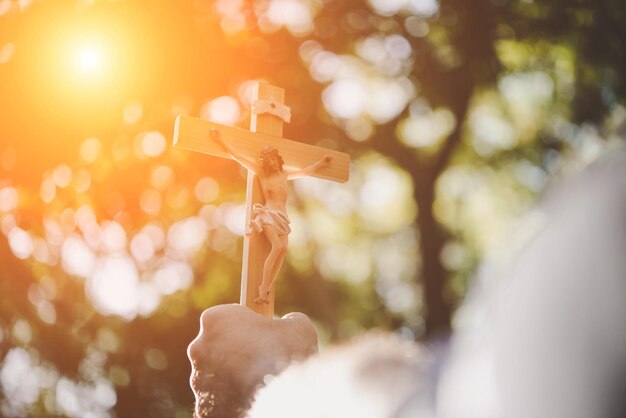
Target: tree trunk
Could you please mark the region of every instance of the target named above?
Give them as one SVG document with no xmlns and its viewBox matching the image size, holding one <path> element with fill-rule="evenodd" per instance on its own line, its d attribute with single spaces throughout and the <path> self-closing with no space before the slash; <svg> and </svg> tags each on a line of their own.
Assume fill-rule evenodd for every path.
<svg viewBox="0 0 626 418">
<path fill-rule="evenodd" d="M 414 195 L 419 208 L 417 223 L 420 239 L 420 248 L 422 267 L 421 274 L 417 279 L 421 284 L 423 289 L 425 312 L 425 331 L 424 338 L 430 338 L 449 333 L 451 327 L 451 313 L 452 307 L 450 303 L 444 296 L 444 289 L 447 278 L 447 271 L 443 268 L 440 258 L 441 251 L 446 240 L 445 233 L 434 217 L 432 209 L 435 197 L 434 188 L 437 176 L 429 179 L 421 179 L 421 183 L 415 183 Z"/>
<path fill-rule="evenodd" d="M 457 125 L 442 146 L 438 154 L 429 161 L 419 159 L 415 151 L 406 148 L 395 137 L 395 130 L 392 124 L 381 126 L 373 146 L 381 153 L 393 156 L 396 162 L 411 175 L 413 183 L 413 195 L 418 207 L 416 226 L 419 231 L 420 241 L 421 271 L 416 277 L 416 281 L 422 286 L 424 298 L 424 309 L 425 333 L 419 337 L 428 339 L 449 333 L 451 329 L 452 304 L 443 294 L 449 273 L 443 267 L 440 257 L 441 251 L 447 240 L 447 233 L 434 217 L 433 208 L 437 179 L 446 169 L 457 146 L 461 141 L 461 130 L 467 111 L 471 94 L 470 89 L 466 88 L 459 93 L 461 99 L 453 109 L 457 120 Z"/>
</svg>

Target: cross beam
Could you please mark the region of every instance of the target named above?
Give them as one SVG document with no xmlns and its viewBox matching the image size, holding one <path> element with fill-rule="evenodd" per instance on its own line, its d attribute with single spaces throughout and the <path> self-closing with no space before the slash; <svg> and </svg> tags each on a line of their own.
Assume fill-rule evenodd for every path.
<svg viewBox="0 0 626 418">
<path fill-rule="evenodd" d="M 216 129 L 222 138 L 226 138 L 245 154 L 252 156 L 258 156 L 266 144 L 278 149 L 285 162 L 286 166 L 292 168 L 302 167 L 312 164 L 326 154 L 333 156 L 333 163 L 315 172 L 311 176 L 323 179 L 341 182 L 346 182 L 349 177 L 349 168 L 350 156 L 344 153 L 320 147 L 294 141 L 276 136 L 223 125 L 188 116 L 181 115 L 177 117 L 174 130 L 174 145 L 179 148 L 219 157 L 231 159 L 230 157 L 218 143 L 209 139 L 211 128 Z"/>
<path fill-rule="evenodd" d="M 224 158 L 232 158 L 218 143 L 211 139 L 210 132 L 213 128 L 218 131 L 219 136 L 235 147 L 242 153 L 257 159 L 265 145 L 269 145 L 277 149 L 285 162 L 287 168 L 302 168 L 313 164 L 325 155 L 333 156 L 332 163 L 314 172 L 312 176 L 328 180 L 343 182 L 348 180 L 349 175 L 350 155 L 343 153 L 282 138 L 283 121 L 273 114 L 258 114 L 252 113 L 250 131 L 218 124 L 187 116 L 178 116 L 175 123 L 174 136 L 174 145 L 179 148 Z M 269 242 L 261 233 L 250 237 L 244 237 L 240 304 L 245 306 L 258 313 L 273 318 L 275 291 L 271 290 L 268 304 L 257 304 L 253 301 L 258 295 L 258 288 L 262 281 L 264 263 L 270 250 Z M 252 208 L 255 203 L 264 204 L 265 200 L 258 180 L 252 172 L 248 172 L 246 199 L 246 226 L 249 222 L 252 214 Z M 284 98 L 284 89 L 264 83 L 259 83 L 254 99 L 261 101 L 270 101 L 271 107 L 282 106 Z"/>
</svg>

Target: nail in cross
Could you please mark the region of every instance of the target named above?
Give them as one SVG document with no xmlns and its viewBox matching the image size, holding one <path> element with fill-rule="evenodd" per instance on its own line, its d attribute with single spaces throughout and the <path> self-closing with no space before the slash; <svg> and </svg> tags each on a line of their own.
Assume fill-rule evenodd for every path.
<svg viewBox="0 0 626 418">
<path fill-rule="evenodd" d="M 176 121 L 174 133 L 174 145 L 180 148 L 225 158 L 235 159 L 248 169 L 246 200 L 246 224 L 262 229 L 264 225 L 269 232 L 247 235 L 244 239 L 240 304 L 268 317 L 274 317 L 274 285 L 269 286 L 269 295 L 259 295 L 261 285 L 268 287 L 268 280 L 264 280 L 264 270 L 275 270 L 272 283 L 282 263 L 282 256 L 278 265 L 268 266 L 275 258 L 272 252 L 276 237 L 274 233 L 280 225 L 273 224 L 271 218 L 281 217 L 284 212 L 282 207 L 277 209 L 273 203 L 286 200 L 286 196 L 276 198 L 270 195 L 283 191 L 282 185 L 276 186 L 277 182 L 300 175 L 308 175 L 334 181 L 343 182 L 348 181 L 350 158 L 347 154 L 282 138 L 283 121 L 290 122 L 290 109 L 284 105 L 284 89 L 260 82 L 253 100 L 250 131 L 218 124 L 186 116 L 179 116 Z M 268 147 L 274 148 L 283 159 L 286 169 L 282 180 L 275 176 L 265 176 L 259 171 L 264 169 L 259 157 L 267 154 Z M 281 239 L 286 244 L 286 234 Z M 254 303 L 260 300 L 267 303 Z"/>
</svg>

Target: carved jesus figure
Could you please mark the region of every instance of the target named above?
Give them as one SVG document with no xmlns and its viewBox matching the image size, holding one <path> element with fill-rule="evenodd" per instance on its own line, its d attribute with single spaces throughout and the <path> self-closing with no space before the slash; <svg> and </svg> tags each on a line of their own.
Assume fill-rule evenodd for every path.
<svg viewBox="0 0 626 418">
<path fill-rule="evenodd" d="M 211 137 L 222 146 L 227 153 L 235 160 L 258 177 L 266 205 L 255 204 L 252 211 L 251 220 L 247 228 L 246 235 L 251 235 L 263 232 L 272 247 L 264 265 L 262 282 L 259 288 L 259 295 L 254 302 L 258 304 L 269 303 L 269 294 L 284 260 L 287 250 L 288 236 L 291 231 L 289 218 L 286 212 L 286 205 L 288 193 L 288 180 L 311 175 L 317 170 L 330 164 L 333 156 L 325 155 L 316 162 L 298 170 L 283 170 L 284 162 L 277 149 L 267 145 L 262 151 L 258 161 L 241 153 L 238 149 L 222 139 L 217 130 L 211 130 Z"/>
</svg>

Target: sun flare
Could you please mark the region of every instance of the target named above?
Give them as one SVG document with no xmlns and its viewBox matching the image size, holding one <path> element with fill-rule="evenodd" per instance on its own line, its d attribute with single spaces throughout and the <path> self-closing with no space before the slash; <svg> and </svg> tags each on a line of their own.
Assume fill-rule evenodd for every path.
<svg viewBox="0 0 626 418">
<path fill-rule="evenodd" d="M 97 45 L 82 45 L 77 48 L 74 54 L 74 63 L 77 71 L 83 74 L 93 74 L 102 72 L 105 62 L 103 49 Z"/>
</svg>

